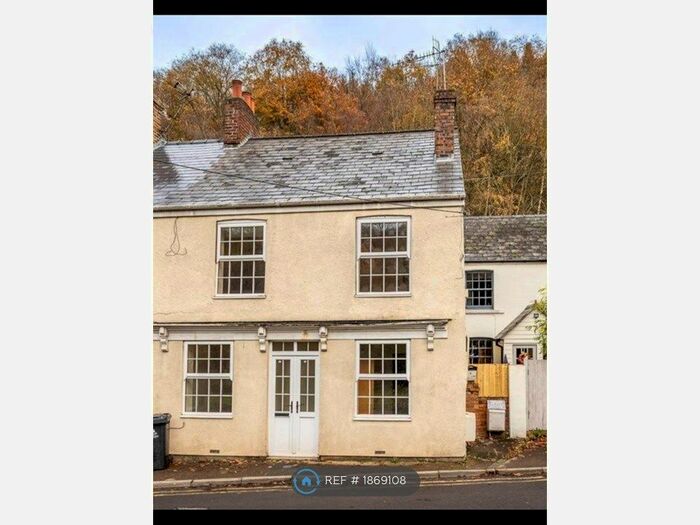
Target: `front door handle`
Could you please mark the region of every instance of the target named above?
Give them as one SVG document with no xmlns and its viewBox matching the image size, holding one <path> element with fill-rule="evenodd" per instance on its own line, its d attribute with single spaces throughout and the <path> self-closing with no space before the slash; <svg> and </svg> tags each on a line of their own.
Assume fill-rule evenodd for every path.
<svg viewBox="0 0 700 525">
<path fill-rule="evenodd" d="M 296 411 L 298 414 L 299 410 L 299 401 L 296 401 Z"/>
</svg>

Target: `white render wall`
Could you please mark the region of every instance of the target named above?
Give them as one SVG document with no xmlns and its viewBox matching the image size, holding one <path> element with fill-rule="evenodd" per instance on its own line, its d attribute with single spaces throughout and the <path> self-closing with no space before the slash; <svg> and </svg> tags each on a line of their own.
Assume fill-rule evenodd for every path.
<svg viewBox="0 0 700 525">
<path fill-rule="evenodd" d="M 519 262 L 514 263 L 465 263 L 464 270 L 492 270 L 494 277 L 494 310 L 473 310 L 465 309 L 465 320 L 467 337 L 494 337 L 508 324 L 530 303 L 538 298 L 540 289 L 546 287 L 547 277 L 546 262 Z M 496 346 L 494 350 L 495 362 L 502 362 L 500 349 Z"/>
<path fill-rule="evenodd" d="M 535 323 L 534 312 L 531 312 L 512 329 L 506 335 L 503 340 L 503 351 L 508 355 L 510 363 L 515 364 L 515 358 L 514 347 L 521 345 L 535 345 L 537 348 L 535 359 L 543 359 L 542 350 L 538 344 L 536 335 L 533 328 Z"/>
</svg>

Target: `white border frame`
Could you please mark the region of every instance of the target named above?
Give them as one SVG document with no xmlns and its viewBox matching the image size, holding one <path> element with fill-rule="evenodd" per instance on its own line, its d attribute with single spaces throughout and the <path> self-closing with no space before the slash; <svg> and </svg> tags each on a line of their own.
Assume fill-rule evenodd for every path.
<svg viewBox="0 0 700 525">
<path fill-rule="evenodd" d="M 365 298 L 370 297 L 411 297 L 413 288 L 412 284 L 413 266 L 411 253 L 412 249 L 412 216 L 408 215 L 382 215 L 380 216 L 365 216 L 356 218 L 355 260 L 355 297 Z M 407 248 L 406 252 L 379 252 L 381 257 L 402 257 L 407 256 L 409 260 L 409 290 L 406 292 L 359 292 L 359 269 L 361 258 L 375 258 L 373 257 L 361 257 L 360 245 L 361 241 L 361 225 L 365 223 L 371 223 L 373 222 L 406 222 L 407 226 Z"/>
<path fill-rule="evenodd" d="M 258 254 L 250 255 L 231 256 L 223 260 L 230 261 L 252 261 L 261 260 L 266 263 L 265 278 L 265 289 L 267 289 L 267 221 L 260 219 L 245 219 L 237 220 L 230 220 L 218 221 L 216 224 L 216 240 L 214 292 L 213 299 L 246 299 L 265 298 L 267 293 L 233 294 L 218 294 L 218 269 L 221 255 L 220 254 L 221 229 L 225 227 L 263 226 L 263 250 L 262 255 Z"/>
<path fill-rule="evenodd" d="M 358 421 L 411 421 L 412 415 L 411 363 L 411 341 L 406 339 L 384 339 L 378 340 L 356 340 L 355 359 L 354 401 L 354 407 L 353 420 Z M 397 344 L 406 344 L 407 360 L 405 374 L 381 374 L 382 378 L 391 379 L 407 379 L 409 383 L 408 410 L 408 415 L 358 415 L 358 383 L 360 379 L 359 363 L 360 361 L 360 344 L 390 344 L 392 343 Z"/>
<path fill-rule="evenodd" d="M 233 376 L 234 366 L 234 341 L 219 341 L 208 340 L 204 341 L 183 341 L 183 354 L 182 359 L 183 367 L 182 372 L 181 395 L 182 399 L 181 412 L 181 418 L 214 419 L 232 419 L 234 412 L 234 404 L 235 394 L 234 390 L 235 384 Z M 187 377 L 187 364 L 188 346 L 199 344 L 215 344 L 220 345 L 225 344 L 229 344 L 231 348 L 230 353 L 230 370 L 229 374 L 232 385 L 232 400 L 230 413 L 214 413 L 186 412 L 185 407 L 185 403 L 186 391 L 185 384 Z"/>
</svg>

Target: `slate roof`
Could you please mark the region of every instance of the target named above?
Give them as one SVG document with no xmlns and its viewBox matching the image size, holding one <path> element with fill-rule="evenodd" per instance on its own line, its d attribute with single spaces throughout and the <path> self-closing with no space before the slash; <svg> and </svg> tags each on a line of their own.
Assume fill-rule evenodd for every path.
<svg viewBox="0 0 700 525">
<path fill-rule="evenodd" d="M 154 210 L 193 208 L 248 207 L 254 206 L 333 203 L 357 200 L 379 200 L 464 199 L 464 190 L 458 139 L 456 135 L 454 161 L 436 163 L 434 157 L 434 130 L 315 136 L 264 138 L 252 138 L 239 146 L 225 146 L 219 141 L 170 142 L 154 149 Z M 206 172 L 157 162 L 163 161 L 212 171 Z"/>
<path fill-rule="evenodd" d="M 546 215 L 517 215 L 515 216 L 470 216 L 464 218 L 464 238 L 465 262 L 504 262 L 547 261 Z"/>
</svg>

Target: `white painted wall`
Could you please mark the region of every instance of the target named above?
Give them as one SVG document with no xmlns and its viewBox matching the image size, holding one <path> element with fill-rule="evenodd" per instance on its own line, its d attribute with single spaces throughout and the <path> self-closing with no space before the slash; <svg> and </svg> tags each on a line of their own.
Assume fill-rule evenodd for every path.
<svg viewBox="0 0 700 525">
<path fill-rule="evenodd" d="M 466 434 L 465 441 L 471 442 L 476 440 L 476 414 L 471 412 L 466 412 Z"/>
<path fill-rule="evenodd" d="M 538 298 L 539 290 L 546 286 L 547 278 L 547 271 L 546 262 L 524 262 L 520 263 L 465 263 L 464 270 L 492 270 L 494 274 L 494 310 L 473 310 L 465 309 L 466 332 L 468 337 L 494 337 L 509 323 L 530 303 Z M 500 348 L 496 346 L 494 350 L 495 362 L 502 362 Z"/>
<path fill-rule="evenodd" d="M 509 433 L 511 438 L 524 438 L 527 434 L 527 381 L 526 366 L 522 365 L 512 365 L 508 367 L 509 371 Z"/>
</svg>

